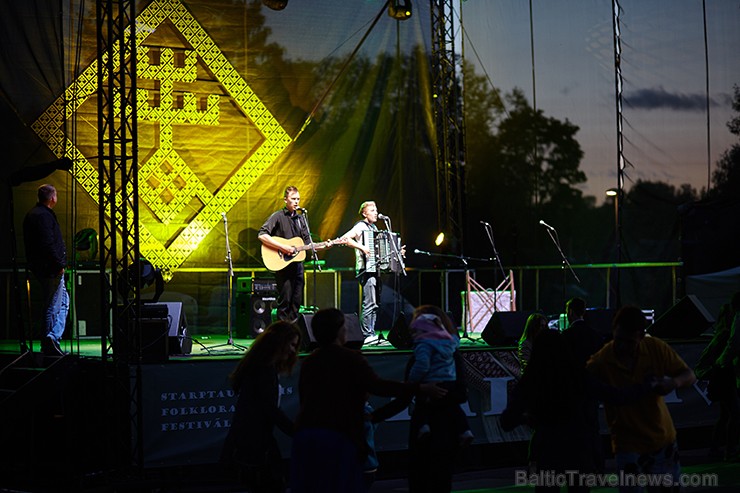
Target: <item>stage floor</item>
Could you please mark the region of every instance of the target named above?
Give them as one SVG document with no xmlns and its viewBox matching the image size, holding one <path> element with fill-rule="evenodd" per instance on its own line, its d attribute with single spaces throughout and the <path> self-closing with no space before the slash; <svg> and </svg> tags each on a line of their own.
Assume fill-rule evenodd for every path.
<svg viewBox="0 0 740 493">
<path fill-rule="evenodd" d="M 241 357 L 255 339 L 232 338 L 232 344 L 228 344 L 228 334 L 203 334 L 191 336 L 193 342 L 190 354 L 168 356 L 170 361 L 196 361 L 203 358 L 210 359 L 232 359 Z M 64 352 L 82 357 L 98 358 L 102 355 L 100 337 L 81 337 L 74 339 L 64 339 L 60 344 Z M 409 350 L 395 348 L 387 339 L 387 331 L 381 331 L 382 337 L 378 342 L 363 345 L 362 352 L 367 353 L 390 352 L 388 351 L 404 352 Z M 471 338 L 465 337 L 461 339 L 461 349 L 483 349 L 488 350 L 492 348 L 477 334 L 473 334 Z M 0 340 L 0 353 L 9 354 L 20 354 L 20 348 L 18 340 Z M 33 340 L 31 351 L 40 351 L 40 340 Z M 508 347 L 498 347 L 495 349 L 511 349 Z"/>
</svg>

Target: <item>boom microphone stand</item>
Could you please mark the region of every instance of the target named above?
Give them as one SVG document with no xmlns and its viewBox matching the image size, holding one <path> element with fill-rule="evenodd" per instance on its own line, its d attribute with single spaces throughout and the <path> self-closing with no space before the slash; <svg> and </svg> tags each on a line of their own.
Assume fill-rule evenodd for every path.
<svg viewBox="0 0 740 493">
<path fill-rule="evenodd" d="M 234 273 L 233 269 L 232 258 L 229 239 L 226 213 L 222 212 L 225 234 L 226 256 L 225 261 L 228 262 L 228 281 L 227 310 L 227 329 L 228 339 L 227 343 L 213 346 L 210 349 L 213 349 L 221 347 L 231 347 L 237 350 L 246 350 L 248 347 L 234 343 L 233 339 L 232 324 L 232 307 L 233 279 Z M 209 348 L 204 346 L 202 350 L 209 351 Z"/>
<path fill-rule="evenodd" d="M 566 280 L 567 274 L 566 267 L 573 275 L 576 281 L 580 284 L 581 281 L 572 268 L 560 245 L 558 234 L 556 229 L 543 221 L 542 219 L 538 222 L 545 227 L 549 235 L 560 255 L 562 260 L 562 270 L 563 274 L 562 289 L 562 306 L 564 306 L 566 301 Z"/>
</svg>

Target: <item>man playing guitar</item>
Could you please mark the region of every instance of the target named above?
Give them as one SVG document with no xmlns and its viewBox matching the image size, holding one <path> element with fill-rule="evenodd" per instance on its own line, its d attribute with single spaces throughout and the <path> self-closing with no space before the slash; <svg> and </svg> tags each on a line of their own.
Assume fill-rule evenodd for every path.
<svg viewBox="0 0 740 493">
<path fill-rule="evenodd" d="M 331 247 L 335 244 L 345 244 L 346 240 L 340 239 L 330 240 L 319 243 L 311 243 L 305 215 L 299 215 L 296 211 L 308 212 L 298 206 L 300 199 L 300 195 L 296 187 L 290 186 L 285 190 L 284 197 L 286 207 L 273 213 L 265 222 L 258 232 L 258 238 L 262 243 L 262 254 L 263 262 L 268 269 L 276 273 L 276 282 L 280 297 L 278 308 L 278 319 L 295 322 L 299 314 L 299 310 L 303 299 L 304 273 L 303 262 L 306 256 L 306 250 L 312 249 L 317 250 Z"/>
<path fill-rule="evenodd" d="M 288 256 L 294 256 L 299 252 L 297 247 L 272 237 L 285 239 L 289 238 L 300 237 L 305 244 L 310 244 L 311 240 L 303 217 L 299 213 L 300 193 L 296 187 L 290 185 L 285 189 L 284 196 L 285 207 L 271 214 L 259 230 L 258 238 L 264 246 Z M 289 262 L 282 269 L 275 272 L 279 297 L 277 315 L 279 319 L 293 322 L 297 320 L 303 299 L 304 279 L 304 268 L 302 262 Z"/>
</svg>

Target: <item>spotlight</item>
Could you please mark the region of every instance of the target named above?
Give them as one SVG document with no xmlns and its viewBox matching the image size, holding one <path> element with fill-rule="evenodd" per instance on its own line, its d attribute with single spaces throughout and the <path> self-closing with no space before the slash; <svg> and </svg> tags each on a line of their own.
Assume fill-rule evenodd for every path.
<svg viewBox="0 0 740 493">
<path fill-rule="evenodd" d="M 119 279 L 119 291 L 122 296 L 129 297 L 131 293 L 131 287 L 139 281 L 142 289 L 155 284 L 155 292 L 153 298 L 147 301 L 157 303 L 164 291 L 164 280 L 160 269 L 154 267 L 147 259 L 141 258 L 129 265 L 129 269 L 128 286 L 125 279 L 122 275 Z"/>
<path fill-rule="evenodd" d="M 440 232 L 437 236 L 435 240 L 435 244 L 436 246 L 440 246 L 444 241 L 445 240 L 445 236 L 444 232 Z"/>
<path fill-rule="evenodd" d="M 283 10 L 287 6 L 288 0 L 262 0 L 263 4 L 270 9 L 275 10 Z"/>
<path fill-rule="evenodd" d="M 76 253 L 76 258 L 77 262 L 81 261 L 83 257 L 82 252 L 88 252 L 87 257 L 88 261 L 93 261 L 97 255 L 98 247 L 98 236 L 96 231 L 91 228 L 86 228 L 77 232 L 74 238 L 74 242 Z"/>
<path fill-rule="evenodd" d="M 401 21 L 406 20 L 411 17 L 412 13 L 412 5 L 411 0 L 389 0 L 388 15 L 394 19 Z"/>
</svg>

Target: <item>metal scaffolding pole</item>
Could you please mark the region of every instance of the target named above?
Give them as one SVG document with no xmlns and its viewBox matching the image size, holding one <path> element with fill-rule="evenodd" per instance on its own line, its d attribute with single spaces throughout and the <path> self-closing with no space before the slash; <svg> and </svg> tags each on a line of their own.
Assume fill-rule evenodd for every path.
<svg viewBox="0 0 740 493">
<path fill-rule="evenodd" d="M 433 85 L 433 106 L 436 131 L 436 184 L 438 204 L 438 222 L 440 230 L 451 236 L 456 242 L 453 247 L 460 255 L 463 250 L 464 230 L 463 217 L 465 190 L 465 134 L 461 74 L 462 76 L 462 57 L 456 57 L 455 48 L 455 33 L 453 0 L 430 0 L 432 35 L 432 56 L 431 65 Z"/>
</svg>

